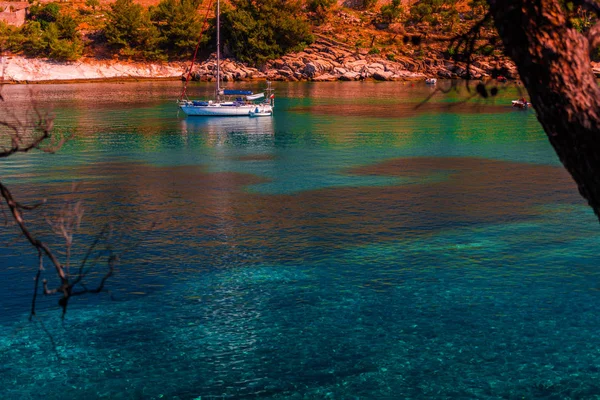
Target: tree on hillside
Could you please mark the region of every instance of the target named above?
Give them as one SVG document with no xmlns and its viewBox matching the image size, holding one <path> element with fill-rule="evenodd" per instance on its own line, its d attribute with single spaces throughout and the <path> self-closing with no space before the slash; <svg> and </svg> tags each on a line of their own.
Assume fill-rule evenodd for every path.
<svg viewBox="0 0 600 400">
<path fill-rule="evenodd" d="M 458 12 L 456 8 L 457 0 L 419 0 L 410 7 L 410 19 L 414 22 L 427 22 L 432 26 L 436 26 L 440 25 L 448 27 L 451 31 L 458 18 Z"/>
<path fill-rule="evenodd" d="M 363 0 L 362 3 L 362 7 L 364 10 L 368 10 L 372 8 L 376 5 L 377 1 L 378 0 Z"/>
<path fill-rule="evenodd" d="M 558 0 L 489 0 L 489 16 L 493 17 L 494 22 L 507 53 L 515 63 L 524 85 L 528 92 L 540 122 L 562 163 L 575 180 L 582 195 L 600 219 L 600 91 L 590 65 L 590 54 L 600 45 L 600 25 L 596 24 L 585 34 L 571 22 L 571 12 L 565 2 Z M 596 0 L 577 0 L 571 3 L 600 16 L 600 6 Z"/>
<path fill-rule="evenodd" d="M 159 38 L 158 31 L 151 21 L 147 11 L 141 5 L 133 3 L 133 0 L 117 0 L 110 5 L 110 9 L 107 13 L 107 17 L 105 26 L 103 30 L 108 44 L 110 46 L 124 56 L 141 56 L 147 58 L 155 58 L 160 57 L 160 51 L 157 51 Z"/>
<path fill-rule="evenodd" d="M 60 6 L 56 3 L 52 2 L 45 5 L 37 4 L 32 5 L 29 10 L 29 18 L 33 20 L 39 21 L 43 26 L 48 23 L 55 22 L 59 18 L 60 14 Z"/>
<path fill-rule="evenodd" d="M 388 4 L 381 7 L 380 13 L 380 17 L 383 22 L 388 23 L 392 23 L 398 19 L 402 15 L 403 9 L 401 0 L 392 0 L 391 4 Z"/>
<path fill-rule="evenodd" d="M 78 23 L 74 18 L 68 15 L 64 15 L 60 14 L 55 23 L 58 31 L 59 38 L 69 40 L 76 40 L 80 39 L 80 35 L 77 29 Z"/>
<path fill-rule="evenodd" d="M 79 38 L 78 32 L 70 29 L 70 27 L 67 27 L 65 32 L 65 27 L 53 22 L 47 26 L 42 37 L 43 41 L 46 45 L 46 52 L 48 57 L 58 60 L 69 61 L 73 61 L 79 59 L 82 54 L 83 46 Z"/>
<path fill-rule="evenodd" d="M 308 22 L 302 16 L 300 4 L 296 1 L 282 0 L 264 0 L 259 2 L 250 0 L 232 0 L 233 7 L 222 7 L 221 14 L 221 34 L 224 46 L 234 57 L 240 61 L 259 65 L 270 59 L 276 58 L 288 52 L 299 50 L 312 43 L 313 39 Z"/>
<path fill-rule="evenodd" d="M 63 14 L 56 3 L 50 3 L 44 6 L 34 6 L 30 16 L 30 20 L 21 28 L 19 32 L 13 32 L 12 37 L 8 48 L 13 51 L 23 51 L 28 55 L 36 57 L 42 56 L 58 60 L 69 61 L 74 61 L 81 57 L 83 49 L 79 31 L 77 29 L 78 24 L 73 17 Z"/>
<path fill-rule="evenodd" d="M 468 4 L 468 5 L 470 9 L 470 13 L 472 17 L 482 16 L 486 13 L 488 8 L 487 5 L 487 0 L 470 0 Z"/>
<path fill-rule="evenodd" d="M 308 11 L 314 15 L 314 20 L 319 24 L 325 21 L 330 10 L 338 2 L 335 0 L 308 0 L 306 4 Z"/>
<path fill-rule="evenodd" d="M 151 20 L 157 28 L 160 36 L 159 45 L 169 54 L 186 58 L 190 56 L 196 45 L 202 27 L 200 17 L 197 11 L 202 0 L 162 0 L 157 6 L 150 9 Z"/>
<path fill-rule="evenodd" d="M 96 7 L 99 7 L 100 5 L 100 4 L 99 0 L 86 0 L 85 3 L 86 6 L 92 9 L 93 13 L 94 12 L 96 11 Z"/>
</svg>

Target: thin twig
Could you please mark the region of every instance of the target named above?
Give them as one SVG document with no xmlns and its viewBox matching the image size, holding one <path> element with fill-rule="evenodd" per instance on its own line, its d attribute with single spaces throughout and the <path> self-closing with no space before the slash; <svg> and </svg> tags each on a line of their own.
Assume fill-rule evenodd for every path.
<svg viewBox="0 0 600 400">
<path fill-rule="evenodd" d="M 40 276 L 43 269 L 43 256 L 42 251 L 38 249 L 39 268 L 34 279 L 34 290 L 33 294 L 32 301 L 31 311 L 29 319 L 30 321 L 36 314 L 36 303 L 38 291 L 39 281 Z"/>
</svg>

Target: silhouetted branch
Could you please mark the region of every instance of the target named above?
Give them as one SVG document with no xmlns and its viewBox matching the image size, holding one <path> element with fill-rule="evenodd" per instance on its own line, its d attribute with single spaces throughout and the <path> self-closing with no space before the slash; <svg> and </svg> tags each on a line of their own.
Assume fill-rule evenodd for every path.
<svg viewBox="0 0 600 400">
<path fill-rule="evenodd" d="M 473 60 L 473 56 L 478 49 L 483 48 L 483 46 L 477 47 L 477 42 L 481 39 L 482 31 L 486 24 L 489 24 L 492 18 L 489 11 L 466 32 L 451 39 L 448 46 L 453 51 L 452 58 L 457 62 L 461 61 L 466 63 L 466 75 L 467 83 L 471 76 L 471 68 Z"/>
<path fill-rule="evenodd" d="M 80 285 L 85 289 L 78 292 L 73 292 L 71 296 L 75 296 L 87 293 L 99 293 L 103 291 L 106 280 L 113 274 L 115 266 L 119 259 L 117 255 L 111 254 L 108 258 L 108 272 L 104 275 L 96 289 L 89 289 L 83 284 Z"/>
<path fill-rule="evenodd" d="M 32 305 L 29 320 L 31 320 L 36 314 L 35 310 L 36 306 L 37 295 L 38 291 L 39 281 L 40 276 L 43 269 L 43 256 L 42 252 L 38 250 L 39 267 L 34 280 L 34 290 L 32 300 Z"/>
<path fill-rule="evenodd" d="M 65 263 L 61 262 L 54 251 L 31 231 L 26 222 L 24 212 L 33 210 L 44 204 L 46 200 L 32 205 L 26 205 L 16 201 L 8 187 L 0 180 L 0 195 L 6 204 L 20 232 L 38 252 L 39 265 L 34 280 L 34 289 L 31 308 L 30 319 L 36 316 L 36 304 L 40 278 L 43 271 L 43 261 L 44 257 L 50 261 L 59 280 L 59 286 L 49 289 L 48 279 L 43 279 L 43 291 L 44 295 L 61 294 L 59 301 L 64 317 L 71 296 L 86 293 L 98 293 L 102 291 L 108 278 L 112 276 L 119 257 L 113 254 L 112 246 L 107 245 L 109 255 L 107 259 L 108 269 L 100 281 L 96 289 L 90 290 L 84 287 L 84 290 L 74 291 L 75 286 L 81 283 L 86 274 L 85 265 L 101 239 L 107 240 L 106 228 L 98 235 L 88 250 L 79 268 L 79 272 L 73 280 L 70 269 L 74 236 L 80 226 L 84 212 L 82 202 L 74 198 L 79 185 L 73 185 L 72 191 L 55 217 L 47 219 L 52 231 L 65 241 Z M 50 153 L 56 152 L 70 137 L 50 134 L 53 127 L 53 117 L 46 112 L 42 113 L 34 100 L 30 99 L 29 107 L 24 110 L 18 110 L 7 103 L 6 97 L 0 94 L 0 153 L 0 157 L 8 157 L 16 153 L 24 153 L 35 149 Z M 95 261 L 100 260 L 102 255 L 98 255 Z M 2 208 L 6 219 L 6 212 Z"/>
<path fill-rule="evenodd" d="M 597 1 L 593 0 L 574 0 L 573 3 L 574 5 L 579 6 L 588 11 L 590 11 L 596 14 L 596 16 L 600 16 L 600 5 Z"/>
<path fill-rule="evenodd" d="M 448 93 L 453 90 L 457 90 L 454 83 L 449 89 L 444 89 L 436 87 L 436 89 L 429 94 L 425 99 L 415 106 L 415 109 L 418 109 L 427 103 L 428 103 L 431 98 L 437 93 Z M 473 92 L 472 94 L 459 101 L 450 103 L 447 105 L 448 109 L 463 104 L 467 102 L 479 94 Z"/>
<path fill-rule="evenodd" d="M 2 96 L 0 99 L 0 110 L 2 114 L 2 118 L 0 118 L 0 127 L 4 127 L 3 135 L 7 136 L 10 146 L 3 145 L 0 149 L 0 158 L 7 157 L 18 152 L 28 152 L 34 149 L 39 149 L 42 142 L 50 138 L 53 125 L 53 117 L 47 113 L 43 114 L 35 108 L 31 109 L 21 110 L 21 116 L 17 115 L 15 111 L 6 103 L 6 98 Z M 54 151 L 58 150 L 57 147 Z"/>
<path fill-rule="evenodd" d="M 56 344 L 54 338 L 50 332 L 46 327 L 43 322 L 43 321 L 36 317 L 36 321 L 39 323 L 42 328 L 42 329 L 46 334 L 50 342 L 51 346 L 52 349 L 56 356 L 58 360 L 63 360 L 63 359 L 58 352 Z"/>
<path fill-rule="evenodd" d="M 89 258 L 96 248 L 101 239 L 103 239 L 110 226 L 109 224 L 106 224 L 99 234 L 96 237 L 93 242 L 88 248 L 84 257 L 80 264 L 77 276 L 73 282 L 74 286 L 75 285 L 80 282 L 87 273 L 83 270 L 85 268 Z M 101 256 L 99 255 L 96 261 Z"/>
<path fill-rule="evenodd" d="M 29 211 L 34 210 L 43 205 L 46 204 L 46 200 L 45 199 L 41 201 L 32 205 L 24 205 L 18 202 L 16 203 L 17 207 L 21 210 L 25 210 Z"/>
<path fill-rule="evenodd" d="M 54 266 L 58 276 L 63 282 L 66 281 L 66 276 L 59 261 L 47 245 L 39 240 L 30 232 L 25 223 L 25 221 L 21 211 L 8 188 L 4 184 L 0 182 L 0 195 L 4 198 L 7 205 L 13 216 L 13 218 L 19 227 L 22 233 L 29 242 L 37 249 L 45 254 L 51 261 Z"/>
</svg>

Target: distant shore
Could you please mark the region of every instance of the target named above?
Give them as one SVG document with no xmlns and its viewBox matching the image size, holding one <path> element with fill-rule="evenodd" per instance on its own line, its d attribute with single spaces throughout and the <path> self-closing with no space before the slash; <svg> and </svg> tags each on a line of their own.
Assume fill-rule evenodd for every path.
<svg viewBox="0 0 600 400">
<path fill-rule="evenodd" d="M 349 81 L 366 80 L 389 81 L 408 81 L 423 80 L 428 77 L 447 79 L 459 79 L 467 77 L 466 65 L 443 59 L 415 59 L 405 56 L 390 59 L 328 41 L 324 39 L 320 39 L 302 51 L 286 55 L 278 59 L 269 61 L 260 70 L 228 59 L 221 60 L 221 79 L 226 82 L 231 81 L 269 80 L 276 81 Z M 190 62 L 152 62 L 124 61 L 115 59 L 101 60 L 86 58 L 73 62 L 62 62 L 39 58 L 30 58 L 19 55 L 4 55 L 0 61 L 0 83 L 59 83 L 155 80 L 180 80 L 188 74 Z M 484 79 L 494 77 L 495 72 L 500 68 L 507 79 L 519 79 L 516 69 L 511 62 L 505 60 L 499 62 L 480 59 L 474 61 L 470 68 L 470 78 L 475 79 Z M 214 56 L 207 60 L 197 63 L 191 73 L 192 79 L 198 81 L 214 81 L 216 77 L 216 61 Z"/>
</svg>

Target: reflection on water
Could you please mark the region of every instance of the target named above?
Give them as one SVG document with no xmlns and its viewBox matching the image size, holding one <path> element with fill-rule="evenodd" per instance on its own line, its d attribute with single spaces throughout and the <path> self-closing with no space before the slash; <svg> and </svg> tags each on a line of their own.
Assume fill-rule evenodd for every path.
<svg viewBox="0 0 600 400">
<path fill-rule="evenodd" d="M 52 334 L 57 353 L 52 352 L 49 338 L 27 316 L 36 261 L 29 246 L 10 227 L 0 230 L 0 307 L 0 384 L 3 399 L 109 398 L 171 399 L 406 398 L 590 398 L 598 391 L 600 354 L 595 350 L 600 330 L 600 282 L 597 222 L 557 160 L 533 113 L 504 112 L 517 89 L 508 89 L 479 113 L 437 105 L 458 101 L 456 93 L 434 97 L 429 112 L 404 114 L 431 91 L 424 84 L 382 83 L 278 83 L 277 108 L 273 118 L 185 118 L 177 115 L 178 81 L 134 84 L 41 85 L 35 89 L 53 104 L 58 129 L 79 135 L 58 154 L 17 156 L 2 161 L 2 178 L 26 204 L 46 197 L 51 208 L 74 181 L 85 181 L 80 194 L 87 210 L 77 244 L 89 244 L 106 221 L 113 221 L 120 236 L 115 246 L 128 249 L 109 285 L 114 302 L 103 296 L 76 298 L 63 324 L 55 297 L 39 297 L 40 318 Z M 51 233 L 39 210 L 33 226 L 57 250 L 63 245 Z M 26 87 L 10 86 L 4 94 L 15 95 L 15 105 L 27 103 Z M 211 92 L 212 85 L 192 84 L 192 96 Z"/>
<path fill-rule="evenodd" d="M 181 120 L 181 128 L 182 134 L 204 133 L 209 135 L 220 136 L 232 133 L 242 133 L 252 135 L 273 135 L 275 131 L 275 123 L 273 117 L 260 117 L 256 118 L 244 117 L 188 117 Z"/>
</svg>

